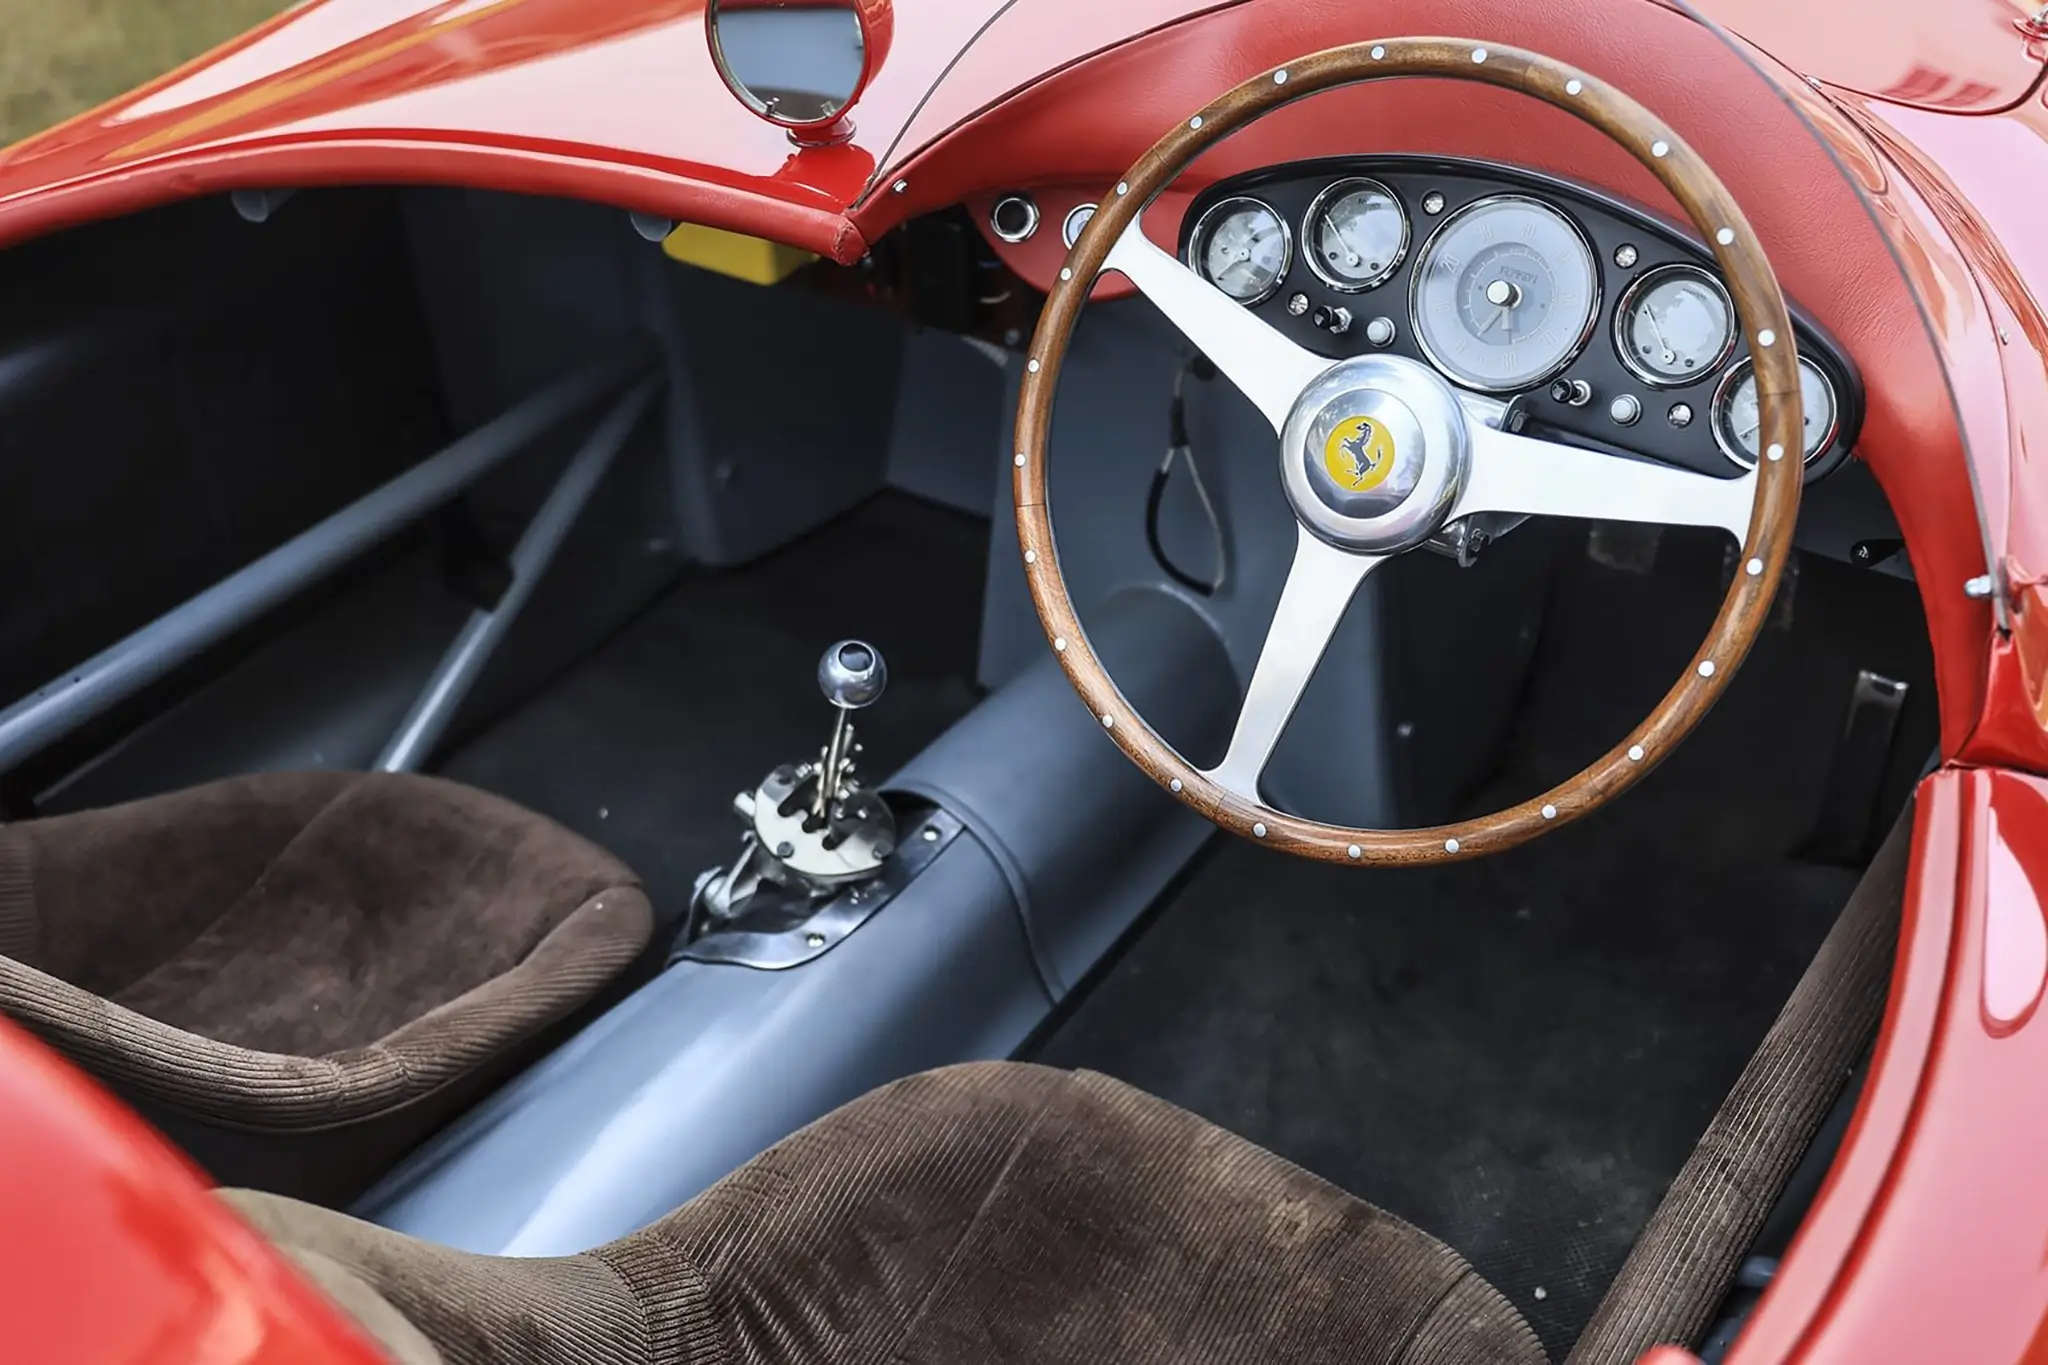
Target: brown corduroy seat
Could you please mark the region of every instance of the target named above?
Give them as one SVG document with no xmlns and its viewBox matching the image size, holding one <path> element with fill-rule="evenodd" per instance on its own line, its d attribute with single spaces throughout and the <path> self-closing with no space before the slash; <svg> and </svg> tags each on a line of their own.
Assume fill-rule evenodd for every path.
<svg viewBox="0 0 2048 1365">
<path fill-rule="evenodd" d="M 1452 1251 L 1420 1231 L 1194 1116 L 1106 1077 L 1019 1064 L 976 1064 L 922 1074 L 877 1090 L 797 1133 L 649 1228 L 576 1257 L 502 1258 L 451 1250 L 291 1200 L 233 1190 L 223 1196 L 295 1260 L 404 1365 L 1232 1365 L 1291 1362 L 1361 1365 L 1532 1365 L 1545 1359 L 1534 1335 L 1509 1303 Z"/>
<path fill-rule="evenodd" d="M 653 934 L 652 910 L 629 870 L 600 848 L 502 799 L 433 778 L 388 774 L 294 773 L 244 777 L 109 809 L 0 827 L 0 1008 L 116 1089 L 223 1180 L 334 1203 L 350 1198 L 393 1161 L 552 1041 L 553 1028 L 592 1002 L 637 959 Z"/>
</svg>

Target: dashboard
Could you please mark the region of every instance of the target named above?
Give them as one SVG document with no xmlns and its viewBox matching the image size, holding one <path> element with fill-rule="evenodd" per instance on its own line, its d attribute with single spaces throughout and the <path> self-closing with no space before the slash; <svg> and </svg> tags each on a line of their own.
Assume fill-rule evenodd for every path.
<svg viewBox="0 0 2048 1365">
<path fill-rule="evenodd" d="M 1192 201 L 1181 231 L 1180 256 L 1197 273 L 1298 344 L 1333 359 L 1384 351 L 1422 360 L 1462 389 L 1509 402 L 1513 421 L 1555 439 L 1649 457 L 1712 475 L 1738 477 L 1755 464 L 1758 411 L 1746 342 L 1710 251 L 1688 233 L 1618 201 L 1566 181 L 1488 163 L 1434 157 L 1380 156 L 1318 160 L 1264 169 L 1213 184 Z M 1795 307 L 1809 481 L 1835 469 L 1852 451 L 1863 411 L 1862 386 L 1842 347 Z"/>
</svg>

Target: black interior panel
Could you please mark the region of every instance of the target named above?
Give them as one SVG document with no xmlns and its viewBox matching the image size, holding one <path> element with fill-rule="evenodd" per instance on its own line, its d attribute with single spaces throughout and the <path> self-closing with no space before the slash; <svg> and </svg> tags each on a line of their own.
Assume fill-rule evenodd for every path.
<svg viewBox="0 0 2048 1365">
<path fill-rule="evenodd" d="M 445 442 L 436 373 L 391 192 L 340 190 L 297 195 L 261 226 L 240 220 L 224 197 L 191 201 L 64 233 L 0 253 L 0 503 L 8 512 L 0 562 L 0 706 L 9 703 L 386 480 Z"/>
</svg>

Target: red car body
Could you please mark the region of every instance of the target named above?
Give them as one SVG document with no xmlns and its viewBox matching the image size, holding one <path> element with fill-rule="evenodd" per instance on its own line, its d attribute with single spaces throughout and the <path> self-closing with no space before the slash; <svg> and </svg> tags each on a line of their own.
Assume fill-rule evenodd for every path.
<svg viewBox="0 0 2048 1365">
<path fill-rule="evenodd" d="M 1859 453 L 1882 484 L 1904 533 L 1935 649 L 1944 765 L 1922 784 L 1892 998 L 1854 1124 L 1797 1241 L 1729 1360 L 1735 1363 L 2048 1362 L 2048 1021 L 2038 1007 L 2048 979 L 2048 316 L 2048 111 L 2041 40 L 2007 0 L 1715 2 L 1734 40 L 1655 0 L 897 0 L 890 46 L 840 145 L 798 148 L 735 101 L 711 67 L 701 0 L 314 0 L 143 89 L 0 153 L 0 245 L 196 193 L 330 183 L 436 183 L 571 196 L 781 240 L 848 263 L 909 216 L 1030 186 L 1050 217 L 1097 195 L 1167 127 L 1249 74 L 1319 48 L 1397 33 L 1448 33 L 1529 47 L 1615 79 L 1682 132 L 1736 191 L 1786 286 L 1857 357 L 1870 399 Z M 199 1177 L 132 1116 L 18 1033 L 0 1026 L 0 1315 L 21 1358 L 81 1364 L 374 1360 L 353 1329 L 204 1193 Z M 1294 105 L 1216 149 L 1149 212 L 1146 229 L 1170 244 L 1192 191 L 1249 166 L 1377 146 L 1507 159 L 1673 212 L 1655 181 L 1591 129 L 1484 87 L 1431 83 L 1349 88 Z M 1022 247 L 992 243 L 1024 278 L 1043 286 L 1059 266 L 1053 233 Z M 1965 591 L 1988 571 L 1997 593 Z"/>
</svg>

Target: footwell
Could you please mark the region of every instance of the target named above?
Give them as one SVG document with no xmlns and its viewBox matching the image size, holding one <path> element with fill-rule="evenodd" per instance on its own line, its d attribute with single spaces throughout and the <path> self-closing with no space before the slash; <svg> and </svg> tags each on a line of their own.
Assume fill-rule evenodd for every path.
<svg viewBox="0 0 2048 1365">
<path fill-rule="evenodd" d="M 1672 760 L 1606 810 L 1510 854 L 1444 868 L 1364 871 L 1313 864 L 1232 840 L 1224 843 L 1035 1056 L 1043 1062 L 1100 1070 L 1186 1106 L 1444 1238 L 1518 1305 L 1558 1359 L 1581 1330 L 1668 1185 L 1784 1001 L 1856 881 L 1855 870 L 1800 859 L 1857 668 L 1922 678 L 1926 648 L 1908 584 L 1874 584 L 1826 563 L 1804 576 L 1794 614 L 1768 632 L 1727 698 Z M 1504 768 L 1470 801 L 1473 812 L 1498 809 L 1568 775 L 1618 738 L 1682 669 L 1719 596 L 1717 558 L 1697 555 L 1646 578 L 1577 560 L 1564 569 L 1545 621 L 1541 651 Z"/>
</svg>

